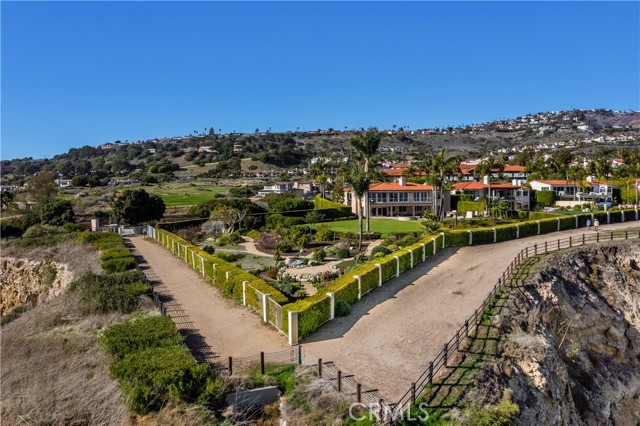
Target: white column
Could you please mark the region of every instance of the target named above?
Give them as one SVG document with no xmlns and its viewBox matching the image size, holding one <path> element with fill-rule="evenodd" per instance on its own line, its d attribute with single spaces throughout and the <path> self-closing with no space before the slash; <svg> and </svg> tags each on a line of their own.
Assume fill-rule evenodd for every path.
<svg viewBox="0 0 640 426">
<path fill-rule="evenodd" d="M 560 226 L 561 228 L 560 223 L 560 218 L 558 218 L 557 221 L 557 231 L 560 231 Z"/>
<path fill-rule="evenodd" d="M 442 237 L 442 249 L 444 249 L 446 247 L 445 242 L 445 233 L 443 232 L 441 233 Z"/>
<path fill-rule="evenodd" d="M 621 215 L 621 222 L 624 223 L 625 221 L 625 217 L 624 210 L 622 210 L 620 211 Z"/>
<path fill-rule="evenodd" d="M 520 225 L 516 224 L 516 238 L 517 240 L 520 236 L 519 233 L 520 235 L 519 230 L 519 226 Z"/>
<path fill-rule="evenodd" d="M 333 320 L 335 317 L 335 293 L 333 292 L 328 292 L 325 294 L 329 297 L 330 301 L 330 320 Z"/>
<path fill-rule="evenodd" d="M 422 257 L 422 261 L 424 262 L 426 258 L 426 246 L 425 244 L 421 244 L 422 246 L 423 252 Z"/>
<path fill-rule="evenodd" d="M 577 214 L 575 217 L 575 228 L 578 229 L 579 227 L 579 222 Z"/>
<path fill-rule="evenodd" d="M 243 306 L 246 306 L 247 304 L 246 299 L 247 283 L 248 285 L 249 281 L 244 281 L 242 282 L 243 296 Z"/>
<path fill-rule="evenodd" d="M 289 344 L 292 346 L 298 344 L 298 312 L 294 311 L 288 311 L 288 334 Z"/>
<path fill-rule="evenodd" d="M 607 211 L 606 213 L 607 215 L 607 224 L 611 223 L 610 222 L 610 212 Z"/>
<path fill-rule="evenodd" d="M 433 240 L 432 239 L 433 245 L 433 255 L 435 255 L 437 250 L 437 238 Z"/>
<path fill-rule="evenodd" d="M 202 268 L 202 273 L 203 277 L 206 276 L 205 273 L 205 267 L 204 258 L 201 256 L 200 256 Z"/>
<path fill-rule="evenodd" d="M 356 278 L 358 282 L 358 300 L 360 300 L 362 296 L 361 279 L 361 277 L 357 275 L 353 277 Z"/>
<path fill-rule="evenodd" d="M 193 251 L 191 252 L 192 256 L 192 265 L 194 269 L 196 269 L 195 262 L 195 251 Z"/>
<path fill-rule="evenodd" d="M 410 249 L 408 250 L 410 254 L 411 265 L 411 269 L 413 269 L 414 265 L 414 261 L 413 250 Z"/>
<path fill-rule="evenodd" d="M 635 219 L 637 222 L 638 218 L 638 210 L 637 208 L 633 211 L 635 211 Z"/>
<path fill-rule="evenodd" d="M 270 295 L 268 294 L 262 294 L 262 302 L 263 314 L 263 318 L 264 322 L 267 322 L 268 320 L 267 314 L 268 304 L 268 299 Z"/>
<path fill-rule="evenodd" d="M 468 241 L 468 245 L 472 245 L 473 243 L 473 235 L 471 230 L 468 230 L 469 239 Z"/>
<path fill-rule="evenodd" d="M 225 274 L 226 281 L 228 281 L 231 273 L 233 271 L 226 271 Z"/>
<path fill-rule="evenodd" d="M 535 221 L 537 222 L 537 234 L 539 235 L 541 233 L 540 222 L 539 220 Z"/>
<path fill-rule="evenodd" d="M 396 277 L 399 277 L 400 273 L 400 263 L 398 255 L 393 257 L 396 259 L 397 266 L 396 271 Z"/>
<path fill-rule="evenodd" d="M 494 236 L 493 241 L 495 244 L 497 241 L 497 232 L 496 228 L 492 228 Z"/>
<path fill-rule="evenodd" d="M 382 267 L 379 263 L 375 265 L 377 266 L 379 273 L 379 287 L 381 287 L 383 282 L 382 279 Z"/>
</svg>

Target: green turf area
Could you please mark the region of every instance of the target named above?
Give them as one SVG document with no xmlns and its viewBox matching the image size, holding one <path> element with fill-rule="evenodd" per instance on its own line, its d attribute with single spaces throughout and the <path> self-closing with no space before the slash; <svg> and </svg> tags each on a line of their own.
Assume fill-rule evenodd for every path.
<svg viewBox="0 0 640 426">
<path fill-rule="evenodd" d="M 224 193 L 228 191 L 229 187 L 209 186 L 181 186 L 179 187 L 175 187 L 157 188 L 159 187 L 146 188 L 147 191 L 161 196 L 167 207 L 175 207 L 196 205 L 202 202 L 212 199 L 215 194 Z"/>
<path fill-rule="evenodd" d="M 390 233 L 417 232 L 421 232 L 425 230 L 421 225 L 420 221 L 401 221 L 393 219 L 378 219 L 372 218 L 370 221 L 370 227 L 372 232 L 381 232 L 383 239 Z M 315 229 L 319 226 L 326 225 L 333 231 L 358 233 L 358 219 L 350 220 L 326 222 L 314 225 Z M 363 230 L 366 229 L 365 219 L 363 219 Z"/>
</svg>

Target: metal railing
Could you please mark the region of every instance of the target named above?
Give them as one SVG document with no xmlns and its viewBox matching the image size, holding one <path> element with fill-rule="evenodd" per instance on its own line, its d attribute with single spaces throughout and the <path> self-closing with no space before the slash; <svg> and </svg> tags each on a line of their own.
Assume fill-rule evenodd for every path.
<svg viewBox="0 0 640 426">
<path fill-rule="evenodd" d="M 381 415 L 377 413 L 371 413 L 377 416 L 378 420 L 377 424 L 390 424 L 399 419 L 402 414 L 406 413 L 425 389 L 432 384 L 434 379 L 442 369 L 447 367 L 450 359 L 457 354 L 461 345 L 470 333 L 476 332 L 486 309 L 491 306 L 498 292 L 502 290 L 512 274 L 523 261 L 531 257 L 569 248 L 582 246 L 588 244 L 617 240 L 640 239 L 640 231 L 618 230 L 620 231 L 603 231 L 543 242 L 526 247 L 520 251 L 502 274 L 483 303 L 464 323 L 413 383 L 397 403 L 388 405 L 382 404 Z"/>
</svg>

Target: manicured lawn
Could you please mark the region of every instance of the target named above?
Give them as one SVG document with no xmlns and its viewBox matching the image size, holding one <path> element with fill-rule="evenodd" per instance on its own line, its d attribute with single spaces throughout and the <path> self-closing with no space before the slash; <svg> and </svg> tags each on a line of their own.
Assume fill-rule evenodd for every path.
<svg viewBox="0 0 640 426">
<path fill-rule="evenodd" d="M 381 233 L 383 238 L 387 236 L 390 233 L 415 232 L 425 231 L 418 220 L 410 221 L 401 221 L 393 219 L 379 219 L 371 218 L 370 223 L 371 231 Z M 358 219 L 353 220 L 349 220 L 329 222 L 324 222 L 313 226 L 316 228 L 322 225 L 327 225 L 331 230 L 339 232 L 349 232 L 358 233 Z M 365 221 L 363 218 L 363 229 L 366 229 Z"/>
<path fill-rule="evenodd" d="M 147 188 L 147 191 L 161 196 L 167 207 L 175 207 L 196 205 L 202 202 L 212 199 L 215 194 L 223 193 L 228 191 L 229 187 L 209 186 L 193 186 L 184 185 L 177 187 L 165 187 L 161 188 L 157 187 Z"/>
</svg>

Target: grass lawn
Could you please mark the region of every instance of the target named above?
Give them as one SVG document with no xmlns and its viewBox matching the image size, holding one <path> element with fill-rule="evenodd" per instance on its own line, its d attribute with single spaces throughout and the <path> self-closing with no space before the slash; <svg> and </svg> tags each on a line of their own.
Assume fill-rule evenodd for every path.
<svg viewBox="0 0 640 426">
<path fill-rule="evenodd" d="M 167 207 L 175 207 L 196 205 L 202 202 L 212 199 L 215 194 L 224 193 L 228 191 L 229 187 L 225 187 L 202 184 L 192 186 L 188 184 L 182 184 L 180 185 L 169 185 L 162 187 L 154 187 L 146 188 L 147 191 L 154 194 L 160 195 Z"/>
<path fill-rule="evenodd" d="M 393 219 L 381 219 L 371 218 L 370 223 L 371 231 L 381 233 L 383 238 L 387 237 L 389 233 L 416 232 L 425 231 L 418 220 L 412 221 L 401 221 Z M 331 230 L 339 232 L 349 232 L 358 233 L 358 220 L 356 219 L 350 220 L 338 221 L 315 224 L 314 228 L 323 225 L 328 225 Z M 367 228 L 365 221 L 363 218 L 363 229 Z"/>
</svg>

